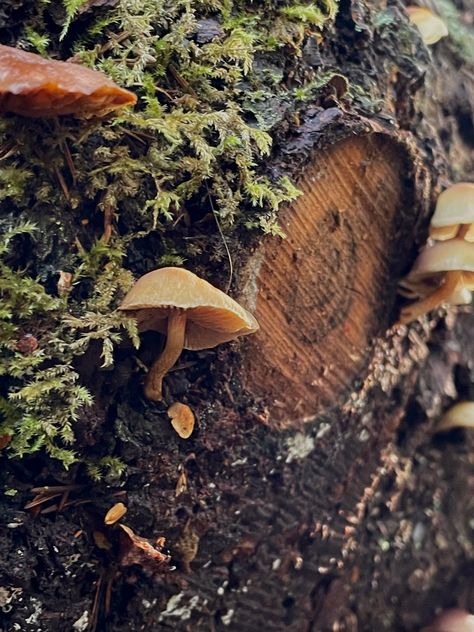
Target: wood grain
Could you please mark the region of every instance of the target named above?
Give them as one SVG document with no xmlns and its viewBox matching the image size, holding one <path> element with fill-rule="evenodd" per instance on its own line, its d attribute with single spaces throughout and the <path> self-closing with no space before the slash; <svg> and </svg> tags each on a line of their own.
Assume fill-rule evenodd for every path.
<svg viewBox="0 0 474 632">
<path fill-rule="evenodd" d="M 261 327 L 258 333 L 246 342 L 242 374 L 247 388 L 267 405 L 272 419 L 279 422 L 310 417 L 339 400 L 350 391 L 354 379 L 362 376 L 369 357 L 371 340 L 386 329 L 395 295 L 394 288 L 387 288 L 392 262 L 400 256 L 395 238 L 397 231 L 397 216 L 402 200 L 407 158 L 403 150 L 390 138 L 375 134 L 365 137 L 350 138 L 321 153 L 304 174 L 298 185 L 304 194 L 283 213 L 280 222 L 287 235 L 286 239 L 269 239 L 257 256 L 261 263 L 256 279 L 257 293 L 255 313 Z"/>
</svg>

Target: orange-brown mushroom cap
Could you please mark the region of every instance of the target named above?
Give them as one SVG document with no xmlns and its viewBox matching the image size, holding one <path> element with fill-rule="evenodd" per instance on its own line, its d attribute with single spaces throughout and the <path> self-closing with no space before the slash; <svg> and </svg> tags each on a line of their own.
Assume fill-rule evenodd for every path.
<svg viewBox="0 0 474 632">
<path fill-rule="evenodd" d="M 48 117 L 69 114 L 84 116 L 102 115 L 117 108 L 136 103 L 136 95 L 129 91 L 120 87 L 102 73 L 74 63 L 46 59 L 38 55 L 0 44 L 0 112 L 10 112 L 31 117 Z"/>
<path fill-rule="evenodd" d="M 167 322 L 170 310 L 177 308 L 186 311 L 186 327 L 184 348 L 192 350 L 208 349 L 241 336 L 253 333 L 258 330 L 259 326 L 255 318 L 235 301 L 224 293 L 191 272 L 181 268 L 168 267 L 156 270 L 142 276 L 129 291 L 119 308 L 124 311 L 133 312 L 141 331 L 154 330 L 163 333 L 167 333 Z"/>
</svg>

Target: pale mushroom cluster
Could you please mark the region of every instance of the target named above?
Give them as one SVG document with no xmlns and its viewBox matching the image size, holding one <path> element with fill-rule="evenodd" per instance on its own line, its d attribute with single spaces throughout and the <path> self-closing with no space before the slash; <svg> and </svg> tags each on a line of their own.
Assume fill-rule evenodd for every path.
<svg viewBox="0 0 474 632">
<path fill-rule="evenodd" d="M 430 226 L 430 235 L 431 241 L 420 254 L 409 274 L 401 283 L 400 293 L 407 298 L 419 299 L 401 310 L 400 323 L 405 324 L 444 304 L 457 305 L 465 305 L 471 302 L 474 285 L 474 184 L 461 182 L 451 186 L 438 197 L 436 208 Z"/>
</svg>

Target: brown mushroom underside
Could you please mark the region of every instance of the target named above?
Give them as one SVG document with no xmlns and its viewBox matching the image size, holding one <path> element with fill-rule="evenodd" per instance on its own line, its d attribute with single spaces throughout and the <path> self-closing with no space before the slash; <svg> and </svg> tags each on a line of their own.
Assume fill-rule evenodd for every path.
<svg viewBox="0 0 474 632">
<path fill-rule="evenodd" d="M 371 342 L 393 322 L 396 287 L 387 285 L 394 261 L 409 261 L 409 253 L 398 252 L 403 245 L 412 243 L 412 239 L 402 238 L 399 226 L 408 231 L 412 230 L 411 222 L 402 216 L 403 208 L 413 207 L 413 200 L 402 200 L 402 192 L 406 186 L 406 177 L 412 166 L 407 150 L 385 136 L 374 135 L 348 139 L 317 155 L 317 162 L 307 168 L 299 186 L 304 194 L 280 216 L 280 224 L 288 236 L 285 240 L 269 239 L 247 268 L 258 267 L 257 277 L 250 277 L 248 288 L 258 287 L 254 313 L 260 324 L 260 331 L 245 341 L 241 377 L 248 390 L 269 408 L 271 421 L 282 423 L 290 419 L 294 422 L 322 412 L 324 408 L 341 402 L 351 391 L 355 378 L 363 376 L 371 354 Z M 391 241 L 398 231 L 401 243 Z"/>
<path fill-rule="evenodd" d="M 31 117 L 49 117 L 68 114 L 77 114 L 83 116 L 101 115 L 120 107 L 136 103 L 137 98 L 133 93 L 119 86 L 104 74 L 77 64 L 55 60 L 46 59 L 38 55 L 12 47 L 0 45 L 0 112 L 10 112 Z"/>
</svg>

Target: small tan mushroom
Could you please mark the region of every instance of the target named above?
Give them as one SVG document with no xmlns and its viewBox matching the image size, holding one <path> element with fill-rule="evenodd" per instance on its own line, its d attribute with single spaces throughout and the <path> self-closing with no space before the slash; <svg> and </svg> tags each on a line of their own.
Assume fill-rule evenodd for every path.
<svg viewBox="0 0 474 632">
<path fill-rule="evenodd" d="M 175 431 L 181 438 L 186 439 L 190 437 L 194 429 L 195 419 L 194 415 L 190 407 L 179 402 L 176 402 L 169 407 L 167 413 L 171 420 L 171 424 Z"/>
<path fill-rule="evenodd" d="M 156 270 L 144 275 L 138 280 L 125 297 L 119 309 L 128 313 L 137 320 L 139 331 L 155 330 L 167 335 L 166 345 L 162 353 L 151 367 L 146 378 L 144 391 L 147 398 L 157 401 L 162 400 L 162 379 L 178 359 L 183 349 L 196 350 L 211 348 L 240 336 L 251 334 L 258 330 L 259 326 L 255 318 L 235 301 L 218 289 L 189 271 L 181 268 L 169 267 Z"/>
<path fill-rule="evenodd" d="M 466 401 L 462 402 L 458 402 L 445 412 L 435 429 L 436 432 L 443 431 L 457 427 L 474 428 L 474 402 L 470 401 Z"/>
<path fill-rule="evenodd" d="M 411 6 L 406 8 L 410 21 L 419 29 L 422 40 L 426 45 L 430 45 L 434 44 L 444 37 L 448 35 L 448 29 L 444 21 L 437 15 L 429 9 L 425 7 Z"/>
<path fill-rule="evenodd" d="M 462 238 L 470 242 L 474 242 L 474 183 L 461 182 L 451 186 L 441 193 L 437 201 L 435 212 L 431 220 L 430 229 L 430 237 L 436 240 L 442 241 L 455 237 Z"/>
<path fill-rule="evenodd" d="M 401 293 L 411 298 L 418 297 L 420 300 L 402 309 L 399 324 L 405 324 L 438 307 L 442 304 L 465 304 L 470 301 L 470 293 L 474 288 L 474 245 L 461 239 L 452 239 L 437 244 L 422 251 L 409 274 L 401 283 L 402 289 Z"/>
<path fill-rule="evenodd" d="M 73 63 L 46 59 L 38 55 L 0 44 L 0 112 L 9 112 L 31 117 L 50 117 L 68 114 L 83 116 L 100 116 L 118 108 L 136 103 L 136 95 L 129 91 L 120 87 L 103 73 Z"/>
</svg>

